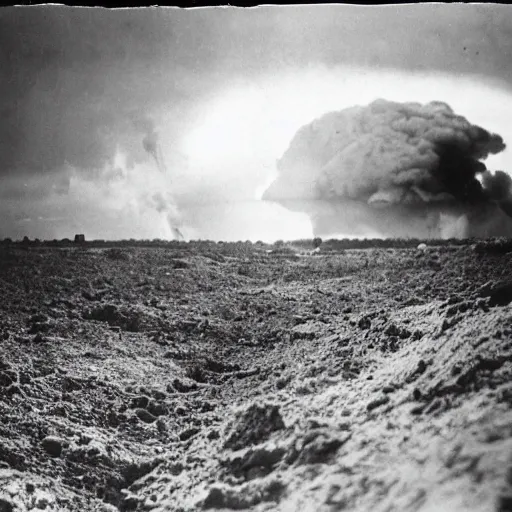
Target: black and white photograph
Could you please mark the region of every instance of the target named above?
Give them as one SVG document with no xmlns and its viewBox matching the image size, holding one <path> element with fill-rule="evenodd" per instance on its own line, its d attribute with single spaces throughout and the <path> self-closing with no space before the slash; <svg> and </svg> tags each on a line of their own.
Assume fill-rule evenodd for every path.
<svg viewBox="0 0 512 512">
<path fill-rule="evenodd" d="M 512 7 L 494 3 L 310 4 L 298 5 L 85 7 L 52 4 L 0 6 L 0 512 L 201 512 L 512 512 Z"/>
</svg>

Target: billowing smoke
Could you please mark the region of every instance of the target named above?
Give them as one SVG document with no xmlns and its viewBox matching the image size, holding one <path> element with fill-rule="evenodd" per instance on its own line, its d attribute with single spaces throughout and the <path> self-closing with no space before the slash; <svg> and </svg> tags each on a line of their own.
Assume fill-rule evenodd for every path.
<svg viewBox="0 0 512 512">
<path fill-rule="evenodd" d="M 277 164 L 279 175 L 263 195 L 263 199 L 277 202 L 295 211 L 306 212 L 311 216 L 316 237 L 343 233 L 361 235 L 436 237 L 455 237 L 512 235 L 512 181 L 509 175 L 501 171 L 492 174 L 481 161 L 506 149 L 502 137 L 472 124 L 465 118 L 454 113 L 450 106 L 443 102 L 419 103 L 399 103 L 378 99 L 366 107 L 358 106 L 327 114 L 300 129 L 293 138 L 289 147 Z"/>
<path fill-rule="evenodd" d="M 155 208 L 157 212 L 165 214 L 174 239 L 181 240 L 185 239 L 180 228 L 182 221 L 181 217 L 171 192 L 166 186 L 163 190 L 159 190 L 144 198 L 146 205 L 151 208 Z M 154 160 L 159 172 L 167 178 L 167 183 L 170 187 L 170 180 L 169 172 L 165 163 L 159 141 L 157 132 L 153 121 L 146 117 L 131 117 L 136 128 L 144 133 L 144 137 L 142 143 L 144 149 Z"/>
</svg>

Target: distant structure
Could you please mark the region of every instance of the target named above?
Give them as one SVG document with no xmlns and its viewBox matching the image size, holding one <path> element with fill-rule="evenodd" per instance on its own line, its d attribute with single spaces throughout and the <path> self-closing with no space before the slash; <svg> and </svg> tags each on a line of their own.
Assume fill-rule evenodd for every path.
<svg viewBox="0 0 512 512">
<path fill-rule="evenodd" d="M 76 243 L 84 243 L 85 241 L 85 235 L 83 234 L 75 234 L 74 241 Z"/>
</svg>

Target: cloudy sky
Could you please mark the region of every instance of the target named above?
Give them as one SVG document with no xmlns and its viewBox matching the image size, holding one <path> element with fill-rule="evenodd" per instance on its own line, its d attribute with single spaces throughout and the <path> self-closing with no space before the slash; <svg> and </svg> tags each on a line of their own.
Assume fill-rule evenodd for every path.
<svg viewBox="0 0 512 512">
<path fill-rule="evenodd" d="M 63 238 L 82 231 L 89 238 L 171 238 L 171 225 L 177 225 L 187 237 L 234 240 L 309 237 L 311 225 L 306 217 L 257 200 L 276 174 L 275 162 L 284 153 L 297 129 L 326 112 L 383 98 L 396 101 L 445 101 L 468 120 L 498 134 L 512 147 L 512 66 L 512 9 L 506 5 L 466 4 L 421 4 L 390 6 L 356 6 L 344 5 L 201 9 L 149 8 L 114 10 L 52 6 L 0 8 L 0 237 Z M 512 157 L 509 149 L 487 161 L 488 168 L 512 171 Z"/>
</svg>

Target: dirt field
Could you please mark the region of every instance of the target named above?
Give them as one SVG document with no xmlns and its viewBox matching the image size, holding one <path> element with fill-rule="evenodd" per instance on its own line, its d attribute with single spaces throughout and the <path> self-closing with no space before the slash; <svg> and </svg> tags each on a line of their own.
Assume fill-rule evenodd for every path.
<svg viewBox="0 0 512 512">
<path fill-rule="evenodd" d="M 512 254 L 482 245 L 476 252 L 472 246 L 324 251 L 316 252 L 251 244 L 211 244 L 200 250 L 185 242 L 172 248 L 37 248 L 14 245 L 0 250 L 0 511 L 197 511 L 201 510 L 405 512 L 512 511 Z"/>
</svg>

